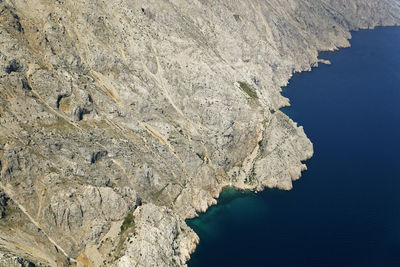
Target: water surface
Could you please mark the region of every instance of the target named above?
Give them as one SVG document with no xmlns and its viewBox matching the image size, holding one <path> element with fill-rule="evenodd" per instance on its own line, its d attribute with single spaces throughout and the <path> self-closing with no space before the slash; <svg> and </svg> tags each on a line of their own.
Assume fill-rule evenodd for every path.
<svg viewBox="0 0 400 267">
<path fill-rule="evenodd" d="M 287 114 L 305 128 L 306 133 L 314 144 L 315 155 L 307 164 L 309 169 L 295 185 L 292 191 L 267 190 L 258 194 L 237 192 L 231 189 L 223 193 L 218 204 L 196 219 L 187 222 L 200 236 L 201 241 L 189 263 L 189 267 L 208 266 L 400 266 L 400 27 L 385 27 L 371 31 L 365 30 L 353 33 L 352 47 L 333 52 L 323 52 L 319 57 L 331 60 L 332 65 L 322 65 L 311 72 L 297 74 L 293 76 L 288 87 L 284 89 L 284 95 L 290 98 L 292 107 L 283 109 Z"/>
</svg>

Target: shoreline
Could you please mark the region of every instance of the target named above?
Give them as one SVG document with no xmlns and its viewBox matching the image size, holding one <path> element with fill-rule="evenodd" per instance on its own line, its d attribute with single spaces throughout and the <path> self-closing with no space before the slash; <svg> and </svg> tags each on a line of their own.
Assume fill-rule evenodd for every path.
<svg viewBox="0 0 400 267">
<path fill-rule="evenodd" d="M 218 194 L 215 198 L 215 202 L 211 205 L 204 211 L 197 211 L 196 217 L 189 218 L 185 218 L 185 222 L 192 220 L 195 220 L 201 216 L 207 213 L 210 208 L 215 207 L 220 204 L 218 201 L 221 197 L 223 198 L 226 196 L 222 196 L 224 193 L 225 189 L 229 195 L 229 202 L 235 200 L 238 196 L 243 195 L 250 194 L 256 194 L 262 192 L 266 190 L 273 190 L 290 191 L 292 189 L 284 189 L 276 187 L 268 187 L 264 186 L 260 191 L 257 186 L 251 187 L 242 187 L 232 183 L 227 183 L 220 189 Z M 299 73 L 305 72 L 309 72 L 318 67 L 318 62 L 327 65 L 333 64 L 328 60 L 323 59 L 319 59 L 320 54 L 324 52 L 337 52 L 343 49 L 347 48 L 351 48 L 350 42 L 348 46 L 336 47 L 332 49 L 328 50 L 324 50 L 318 51 L 318 55 L 317 60 L 314 65 L 310 63 L 310 69 L 306 69 L 298 72 L 293 72 L 287 82 L 287 85 L 281 88 L 281 93 L 289 83 L 294 74 Z M 393 25 L 379 25 L 363 28 L 356 29 L 350 31 L 350 38 L 346 40 L 350 41 L 353 38 L 353 34 L 362 31 L 372 31 L 378 28 L 396 27 L 396 28 L 400 27 L 400 23 Z M 290 103 L 286 105 L 279 108 L 279 111 L 284 113 L 286 115 L 281 109 L 290 107 Z M 201 242 L 200 238 L 194 249 L 190 254 L 191 256 L 196 250 L 197 245 Z M 303 164 L 307 163 L 314 155 L 302 161 Z M 296 179 L 291 180 L 294 182 L 301 178 L 301 176 Z M 307 170 L 307 168 L 302 171 L 303 172 Z M 225 204 L 225 200 L 221 204 Z M 188 261 L 191 259 L 189 257 Z"/>
<path fill-rule="evenodd" d="M 55 3 L 4 1 L 0 3 L 2 15 L 0 21 L 2 47 L 0 60 L 1 106 L 0 160 L 2 187 L 0 195 L 2 249 L 38 265 L 70 264 L 69 257 L 78 260 L 77 265 L 124 266 L 184 266 L 199 242 L 197 234 L 184 222 L 224 201 L 221 196 L 235 196 L 235 190 L 259 192 L 267 188 L 292 189 L 294 181 L 300 178 L 314 152 L 313 145 L 302 128 L 287 115 L 282 108 L 291 105 L 282 92 L 296 72 L 310 71 L 321 62 L 318 51 L 336 50 L 349 44 L 350 30 L 376 24 L 398 24 L 400 20 L 400 6 L 396 0 L 360 0 L 327 3 L 319 0 L 275 5 L 273 1 L 244 2 L 204 1 L 137 1 L 97 2 L 85 1 Z"/>
</svg>

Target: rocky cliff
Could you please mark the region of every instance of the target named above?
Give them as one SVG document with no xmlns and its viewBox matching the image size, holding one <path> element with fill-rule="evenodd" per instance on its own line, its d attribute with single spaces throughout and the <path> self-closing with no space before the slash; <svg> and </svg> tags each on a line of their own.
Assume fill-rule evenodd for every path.
<svg viewBox="0 0 400 267">
<path fill-rule="evenodd" d="M 302 129 L 278 109 L 290 103 L 280 93 L 293 73 L 310 69 L 318 64 L 318 51 L 335 49 L 349 45 L 350 31 L 380 25 L 394 25 L 400 23 L 400 3 L 396 0 L 165 0 L 114 0 L 110 1 L 56 0 L 0 0 L 0 252 L 0 266 L 27 266 L 31 264 L 46 266 L 183 266 L 198 242 L 198 236 L 183 221 L 214 204 L 222 188 L 228 186 L 261 191 L 264 187 L 276 187 L 288 190 L 306 167 L 302 162 L 313 155 L 313 147 Z"/>
</svg>

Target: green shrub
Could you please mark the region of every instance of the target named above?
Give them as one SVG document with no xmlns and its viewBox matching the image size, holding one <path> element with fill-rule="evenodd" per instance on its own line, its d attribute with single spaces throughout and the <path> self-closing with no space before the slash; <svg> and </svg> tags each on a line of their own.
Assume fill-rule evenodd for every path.
<svg viewBox="0 0 400 267">
<path fill-rule="evenodd" d="M 255 89 L 251 87 L 251 86 L 244 82 L 239 82 L 240 88 L 247 94 L 252 98 L 257 99 L 258 99 L 257 93 L 256 93 Z"/>
<path fill-rule="evenodd" d="M 133 213 L 129 212 L 131 213 L 128 213 L 123 222 L 120 229 L 121 229 L 121 232 L 123 232 L 129 228 L 134 226 L 134 218 Z"/>
</svg>

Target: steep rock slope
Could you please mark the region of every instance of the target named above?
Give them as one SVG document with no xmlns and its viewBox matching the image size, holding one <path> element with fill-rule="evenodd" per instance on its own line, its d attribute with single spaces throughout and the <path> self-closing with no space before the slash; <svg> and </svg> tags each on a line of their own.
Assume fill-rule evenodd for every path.
<svg viewBox="0 0 400 267">
<path fill-rule="evenodd" d="M 261 190 L 265 187 L 276 187 L 288 190 L 306 167 L 302 162 L 312 156 L 313 149 L 303 130 L 278 109 L 289 102 L 279 94 L 293 72 L 308 70 L 318 64 L 318 51 L 348 46 L 349 31 L 379 25 L 394 25 L 400 22 L 400 3 L 395 0 L 284 0 L 216 1 L 200 0 L 92 1 L 0 0 L 0 213 L 0 255 L 5 265 L 33 263 L 54 266 L 78 265 L 83 266 L 184 266 L 199 238 L 183 221 L 212 205 L 224 186 Z"/>
</svg>

